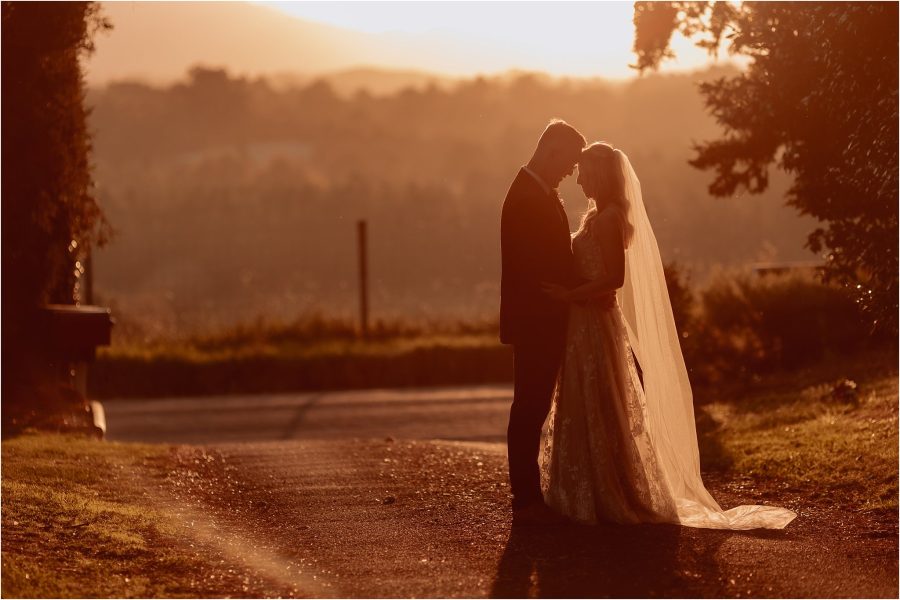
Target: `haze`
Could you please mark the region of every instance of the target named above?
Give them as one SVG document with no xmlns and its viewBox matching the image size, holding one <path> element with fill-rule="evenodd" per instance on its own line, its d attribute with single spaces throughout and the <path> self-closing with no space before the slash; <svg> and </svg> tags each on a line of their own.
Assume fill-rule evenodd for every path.
<svg viewBox="0 0 900 600">
<path fill-rule="evenodd" d="M 365 66 L 424 71 L 442 75 L 468 76 L 513 70 L 542 71 L 559 76 L 587 76 L 620 79 L 636 76 L 628 66 L 632 60 L 632 2 L 521 2 L 279 2 L 263 3 L 187 2 L 105 2 L 102 6 L 114 25 L 114 31 L 98 36 L 96 54 L 88 60 L 88 83 L 95 85 L 118 79 L 141 79 L 163 84 L 183 77 L 188 68 L 196 64 L 227 67 L 230 71 L 250 75 L 294 73 L 312 75 Z M 706 54 L 677 39 L 678 60 L 666 64 L 665 71 L 697 69 L 709 63 Z"/>
</svg>

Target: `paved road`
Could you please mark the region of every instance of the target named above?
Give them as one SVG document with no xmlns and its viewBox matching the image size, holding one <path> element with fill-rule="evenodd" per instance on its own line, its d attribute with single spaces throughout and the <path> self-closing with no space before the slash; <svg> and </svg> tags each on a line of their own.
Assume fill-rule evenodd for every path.
<svg viewBox="0 0 900 600">
<path fill-rule="evenodd" d="M 178 448 L 179 464 L 162 483 L 167 502 L 188 526 L 191 543 L 210 545 L 274 586 L 267 596 L 360 597 L 898 597 L 896 514 L 892 511 L 862 513 L 834 505 L 821 494 L 755 489 L 766 501 L 798 510 L 800 517 L 784 531 L 726 532 L 653 525 L 582 527 L 529 531 L 510 528 L 504 438 L 511 391 L 507 385 L 419 390 L 392 390 L 116 401 L 105 402 L 110 439 L 204 445 Z M 706 482 L 722 506 L 733 506 L 749 500 L 740 480 L 719 475 Z"/>
<path fill-rule="evenodd" d="M 362 438 L 435 439 L 469 441 L 504 442 L 512 389 L 508 386 L 478 386 L 480 387 L 300 393 L 279 395 L 258 395 L 127 400 L 112 400 L 104 402 L 109 440 L 203 444 L 229 442 L 253 442 L 297 439 L 312 440 Z"/>
<path fill-rule="evenodd" d="M 190 527 L 186 534 L 191 544 L 210 544 L 221 554 L 272 583 L 264 597 L 427 597 L 599 598 L 898 597 L 896 513 L 869 514 L 849 511 L 826 500 L 775 491 L 766 500 L 795 509 L 801 514 L 786 530 L 729 532 L 662 525 L 531 528 L 511 528 L 504 444 L 443 441 L 326 440 L 318 441 L 291 440 L 179 448 L 179 465 L 164 482 Z M 749 500 L 741 483 L 709 481 L 713 494 L 727 507 Z"/>
</svg>

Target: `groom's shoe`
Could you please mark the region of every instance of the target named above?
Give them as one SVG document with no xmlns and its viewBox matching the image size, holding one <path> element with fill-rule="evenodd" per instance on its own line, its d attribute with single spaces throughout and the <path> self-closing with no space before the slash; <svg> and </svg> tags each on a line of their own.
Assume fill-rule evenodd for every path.
<svg viewBox="0 0 900 600">
<path fill-rule="evenodd" d="M 537 502 L 522 508 L 513 510 L 513 526 L 543 526 L 566 525 L 570 524 L 570 520 L 563 516 L 557 513 L 543 502 Z"/>
</svg>

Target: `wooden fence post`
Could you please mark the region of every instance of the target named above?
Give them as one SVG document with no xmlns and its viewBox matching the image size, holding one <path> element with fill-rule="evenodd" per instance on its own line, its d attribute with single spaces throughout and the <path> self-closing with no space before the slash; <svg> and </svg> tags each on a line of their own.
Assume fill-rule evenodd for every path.
<svg viewBox="0 0 900 600">
<path fill-rule="evenodd" d="M 360 315 L 360 321 L 361 333 L 364 338 L 368 336 L 368 283 L 367 254 L 367 224 L 365 220 L 360 220 L 357 224 L 359 275 Z"/>
</svg>

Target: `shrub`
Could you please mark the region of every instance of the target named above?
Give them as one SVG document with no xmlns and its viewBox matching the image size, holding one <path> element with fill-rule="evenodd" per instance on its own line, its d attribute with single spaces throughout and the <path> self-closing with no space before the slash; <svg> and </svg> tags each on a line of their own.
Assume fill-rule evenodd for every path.
<svg viewBox="0 0 900 600">
<path fill-rule="evenodd" d="M 856 301 L 842 289 L 822 283 L 812 275 L 796 274 L 758 276 L 749 274 L 741 274 L 734 277 L 717 279 L 701 293 L 701 318 L 697 321 L 696 342 L 687 358 L 695 371 L 713 380 L 726 376 L 744 376 L 777 369 L 792 369 L 824 359 L 854 353 L 871 341 L 870 332 Z"/>
</svg>

